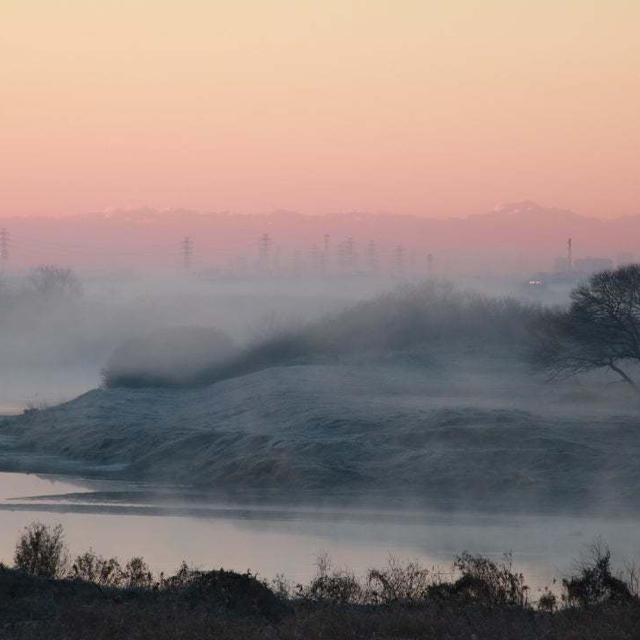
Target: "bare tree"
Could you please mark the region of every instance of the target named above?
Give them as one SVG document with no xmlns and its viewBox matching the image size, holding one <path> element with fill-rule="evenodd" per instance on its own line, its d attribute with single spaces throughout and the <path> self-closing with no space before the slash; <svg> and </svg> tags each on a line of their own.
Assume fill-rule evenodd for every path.
<svg viewBox="0 0 640 640">
<path fill-rule="evenodd" d="M 610 271 L 603 271 L 592 276 L 588 282 L 576 288 L 571 294 L 571 305 L 567 311 L 559 311 L 547 317 L 541 330 L 535 356 L 537 361 L 555 377 L 568 376 L 600 368 L 607 368 L 615 373 L 626 383 L 640 393 L 640 387 L 628 372 L 628 365 L 640 364 L 640 265 L 629 265 Z"/>
<path fill-rule="evenodd" d="M 32 270 L 29 275 L 29 282 L 32 288 L 38 293 L 44 296 L 78 296 L 81 292 L 81 286 L 79 280 L 71 269 L 52 265 L 45 264 L 37 267 Z"/>
<path fill-rule="evenodd" d="M 25 528 L 16 545 L 14 559 L 14 563 L 16 568 L 29 574 L 41 577 L 54 578 L 63 577 L 67 562 L 67 554 L 62 526 L 58 525 L 51 527 L 38 522 L 34 522 Z"/>
</svg>

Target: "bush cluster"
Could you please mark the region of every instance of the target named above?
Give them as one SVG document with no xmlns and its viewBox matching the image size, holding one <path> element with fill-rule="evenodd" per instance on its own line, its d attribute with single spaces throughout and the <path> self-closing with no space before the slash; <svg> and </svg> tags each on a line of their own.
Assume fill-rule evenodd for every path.
<svg viewBox="0 0 640 640">
<path fill-rule="evenodd" d="M 223 599 L 232 584 L 236 594 L 253 591 L 251 602 L 272 598 L 289 603 L 315 603 L 347 606 L 440 603 L 494 607 L 533 608 L 523 574 L 514 571 L 511 554 L 507 554 L 499 561 L 465 552 L 455 558 L 452 574 L 445 578 L 439 570 L 425 567 L 417 562 L 402 563 L 392 556 L 385 567 L 370 569 L 362 581 L 350 570 L 333 568 L 327 554 L 318 557 L 316 574 L 308 584 L 292 585 L 281 576 L 270 583 L 258 580 L 254 575 L 220 571 L 207 572 L 195 569 L 183 562 L 175 574 L 155 576 L 142 557 L 134 557 L 122 565 L 117 558 L 104 558 L 90 549 L 70 562 L 61 525 L 51 527 L 36 521 L 25 528 L 17 541 L 14 558 L 14 567 L 23 573 L 42 578 L 62 578 L 114 589 L 163 591 L 187 594 L 191 599 L 214 595 Z M 577 573 L 563 580 L 560 597 L 546 589 L 535 604 L 540 611 L 553 612 L 560 608 L 590 608 L 604 604 L 625 605 L 639 602 L 637 570 L 627 571 L 627 578 L 612 571 L 610 550 L 602 542 L 591 547 L 589 557 L 579 565 Z"/>
</svg>

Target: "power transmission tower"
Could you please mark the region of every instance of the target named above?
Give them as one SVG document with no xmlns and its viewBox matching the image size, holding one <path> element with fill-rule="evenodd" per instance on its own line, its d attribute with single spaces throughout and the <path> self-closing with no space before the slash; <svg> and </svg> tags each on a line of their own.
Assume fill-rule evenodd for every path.
<svg viewBox="0 0 640 640">
<path fill-rule="evenodd" d="M 353 237 L 349 236 L 345 243 L 345 262 L 348 269 L 352 271 L 355 269 L 356 264 L 355 247 L 355 243 Z"/>
<path fill-rule="evenodd" d="M 8 262 L 9 254 L 9 234 L 6 228 L 0 228 L 0 260 L 4 263 Z"/>
<path fill-rule="evenodd" d="M 313 244 L 311 251 L 311 268 L 314 273 L 321 272 L 323 269 L 323 256 L 317 244 Z"/>
<path fill-rule="evenodd" d="M 261 237 L 259 243 L 259 265 L 262 270 L 268 270 L 271 265 L 271 256 L 272 242 L 270 237 L 268 233 L 264 233 Z"/>
<path fill-rule="evenodd" d="M 183 262 L 185 270 L 190 270 L 192 265 L 193 252 L 194 244 L 192 239 L 187 236 L 182 242 L 182 246 Z"/>
<path fill-rule="evenodd" d="M 405 251 L 403 245 L 397 245 L 393 251 L 393 257 L 394 269 L 397 275 L 402 276 L 405 274 Z"/>
<path fill-rule="evenodd" d="M 323 242 L 321 258 L 321 268 L 324 273 L 330 266 L 330 236 L 327 232 L 323 237 Z"/>
<path fill-rule="evenodd" d="M 367 265 L 368 269 L 371 274 L 376 274 L 378 271 L 379 264 L 377 246 L 373 240 L 368 243 L 366 258 L 367 256 Z"/>
</svg>

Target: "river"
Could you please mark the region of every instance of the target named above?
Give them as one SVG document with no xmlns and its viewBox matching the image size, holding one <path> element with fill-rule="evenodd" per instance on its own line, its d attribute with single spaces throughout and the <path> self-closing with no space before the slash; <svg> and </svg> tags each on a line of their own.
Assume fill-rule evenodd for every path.
<svg viewBox="0 0 640 640">
<path fill-rule="evenodd" d="M 176 492 L 159 491 L 149 486 L 110 481 L 91 481 L 80 478 L 0 472 L 0 559 L 10 565 L 17 536 L 22 528 L 32 521 L 62 524 L 72 556 L 91 548 L 100 554 L 124 559 L 141 554 L 155 572 L 175 570 L 183 559 L 198 568 L 223 568 L 241 571 L 249 569 L 270 580 L 280 573 L 295 582 L 308 581 L 315 571 L 315 559 L 322 553 L 328 554 L 335 568 L 348 568 L 363 576 L 370 567 L 385 565 L 391 554 L 400 560 L 417 560 L 444 573 L 451 571 L 451 563 L 456 554 L 465 550 L 498 559 L 506 552 L 512 552 L 515 567 L 524 573 L 534 592 L 567 574 L 588 545 L 599 537 L 609 544 L 619 565 L 640 557 L 640 542 L 637 537 L 637 520 L 622 518 L 573 517 L 424 512 L 406 510 L 321 508 L 211 502 L 192 496 L 185 500 Z"/>
</svg>

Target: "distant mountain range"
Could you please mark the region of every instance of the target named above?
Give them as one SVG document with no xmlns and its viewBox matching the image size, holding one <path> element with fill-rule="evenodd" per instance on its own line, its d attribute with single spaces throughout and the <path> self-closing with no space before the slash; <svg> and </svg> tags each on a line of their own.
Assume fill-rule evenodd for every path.
<svg viewBox="0 0 640 640">
<path fill-rule="evenodd" d="M 400 247 L 409 254 L 432 254 L 451 265 L 474 269 L 480 264 L 495 269 L 509 261 L 511 268 L 518 265 L 524 270 L 549 266 L 554 257 L 564 255 L 567 238 L 572 237 L 576 257 L 596 256 L 625 259 L 635 258 L 640 249 L 640 214 L 605 220 L 583 216 L 568 210 L 541 206 L 530 200 L 498 206 L 490 212 L 463 217 L 442 219 L 403 215 L 351 212 L 340 214 L 310 215 L 289 211 L 278 211 L 268 214 L 206 213 L 188 210 L 159 210 L 147 209 L 117 210 L 57 218 L 0 218 L 0 223 L 10 234 L 9 244 L 10 260 L 19 266 L 43 261 L 69 264 L 132 265 L 178 263 L 181 243 L 186 235 L 194 240 L 194 255 L 202 266 L 219 264 L 241 257 L 250 261 L 258 252 L 261 239 L 267 233 L 271 249 L 282 253 L 322 251 L 326 244 L 332 252 L 351 237 L 355 252 L 362 255 L 374 245 L 380 253 L 391 252 Z"/>
</svg>

